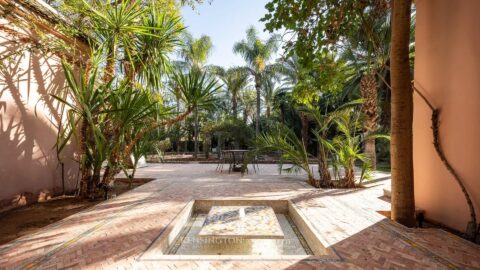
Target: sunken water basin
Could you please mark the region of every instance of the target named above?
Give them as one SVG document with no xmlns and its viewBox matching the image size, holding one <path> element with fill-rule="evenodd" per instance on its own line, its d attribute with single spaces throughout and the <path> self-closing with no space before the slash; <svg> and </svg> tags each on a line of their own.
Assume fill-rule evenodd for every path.
<svg viewBox="0 0 480 270">
<path fill-rule="evenodd" d="M 189 202 L 170 224 L 164 229 L 141 257 L 142 261 L 169 260 L 288 260 L 294 259 L 323 260 L 339 260 L 333 249 L 324 247 L 321 236 L 311 223 L 295 205 L 290 200 L 194 200 Z"/>
</svg>

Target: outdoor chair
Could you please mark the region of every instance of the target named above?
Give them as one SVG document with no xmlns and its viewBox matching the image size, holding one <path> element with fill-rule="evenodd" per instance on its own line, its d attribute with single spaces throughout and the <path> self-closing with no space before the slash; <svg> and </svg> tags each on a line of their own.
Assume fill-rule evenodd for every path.
<svg viewBox="0 0 480 270">
<path fill-rule="evenodd" d="M 224 172 L 223 171 L 223 169 L 225 164 L 229 164 L 229 174 L 231 170 L 231 165 L 233 162 L 233 158 L 231 152 L 221 151 L 219 160 L 218 161 L 216 171 Z"/>
</svg>

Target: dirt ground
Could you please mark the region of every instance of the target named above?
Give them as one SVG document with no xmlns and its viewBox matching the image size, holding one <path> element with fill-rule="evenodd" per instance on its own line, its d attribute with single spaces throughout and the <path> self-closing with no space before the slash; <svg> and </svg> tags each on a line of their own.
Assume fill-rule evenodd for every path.
<svg viewBox="0 0 480 270">
<path fill-rule="evenodd" d="M 91 200 L 74 197 L 63 196 L 53 198 L 47 202 L 37 203 L 27 206 L 11 210 L 0 214 L 0 245 L 6 243 L 22 236 L 32 234 L 38 231 L 42 228 L 48 225 L 56 222 L 99 203 L 104 200 Z M 134 179 L 130 189 L 128 179 L 118 179 L 115 183 L 115 194 L 119 195 L 129 190 L 149 182 L 154 179 Z"/>
</svg>

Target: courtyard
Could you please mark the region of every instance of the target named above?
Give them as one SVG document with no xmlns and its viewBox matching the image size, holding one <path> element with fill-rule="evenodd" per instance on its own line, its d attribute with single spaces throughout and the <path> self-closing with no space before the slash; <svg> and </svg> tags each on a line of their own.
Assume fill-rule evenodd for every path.
<svg viewBox="0 0 480 270">
<path fill-rule="evenodd" d="M 36 234 L 23 237 L 0 247 L 0 269 L 129 269 L 327 269 L 473 269 L 480 268 L 479 246 L 439 229 L 408 229 L 385 218 L 378 212 L 390 210 L 390 204 L 384 194 L 384 189 L 390 186 L 390 177 L 388 173 L 376 172 L 373 180 L 363 188 L 346 190 L 332 189 L 316 189 L 306 184 L 303 175 L 279 175 L 277 165 L 261 165 L 258 174 L 221 173 L 215 170 L 216 164 L 150 164 L 138 171 L 138 177 L 157 179 L 131 191 L 46 227 Z M 335 252 L 335 258 L 294 260 L 280 259 L 266 261 L 247 259 L 224 260 L 218 255 L 218 259 L 142 260 L 143 254 L 162 232 L 191 200 L 290 200 L 307 216 L 320 236 L 323 244 Z"/>
</svg>

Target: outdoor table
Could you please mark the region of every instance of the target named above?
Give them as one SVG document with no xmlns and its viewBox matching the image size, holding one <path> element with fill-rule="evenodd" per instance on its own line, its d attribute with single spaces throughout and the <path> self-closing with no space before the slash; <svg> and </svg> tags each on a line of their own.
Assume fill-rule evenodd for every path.
<svg viewBox="0 0 480 270">
<path fill-rule="evenodd" d="M 238 171 L 243 172 L 243 166 L 245 158 L 246 153 L 250 151 L 248 150 L 223 150 L 222 152 L 227 155 L 231 158 L 228 158 L 229 166 L 229 172 L 234 171 Z"/>
</svg>

